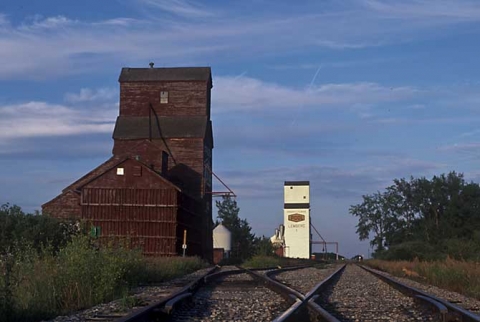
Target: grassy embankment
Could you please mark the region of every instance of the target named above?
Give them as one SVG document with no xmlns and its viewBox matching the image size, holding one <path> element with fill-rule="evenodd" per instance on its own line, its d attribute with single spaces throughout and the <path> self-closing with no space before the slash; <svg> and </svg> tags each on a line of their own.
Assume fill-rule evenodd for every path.
<svg viewBox="0 0 480 322">
<path fill-rule="evenodd" d="M 3 321 L 37 321 L 50 318 L 118 298 L 128 298 L 129 290 L 140 283 L 159 282 L 183 275 L 205 266 L 204 262 L 197 258 L 143 258 L 139 252 L 119 247 L 103 247 L 98 250 L 93 247 L 89 237 L 76 237 L 55 255 L 48 251 L 39 254 L 32 250 L 0 259 L 0 315 Z"/>
<path fill-rule="evenodd" d="M 450 258 L 443 261 L 435 261 L 429 262 L 414 260 L 416 261 L 393 261 L 371 260 L 366 261 L 365 264 L 371 267 L 385 271 L 393 275 L 403 277 L 409 277 L 417 281 L 460 293 L 475 298 L 480 299 L 480 263 L 455 260 Z"/>
</svg>

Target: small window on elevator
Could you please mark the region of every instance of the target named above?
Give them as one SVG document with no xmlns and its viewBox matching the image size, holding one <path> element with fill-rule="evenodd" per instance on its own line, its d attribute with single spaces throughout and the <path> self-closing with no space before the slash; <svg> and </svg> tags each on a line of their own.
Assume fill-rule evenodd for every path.
<svg viewBox="0 0 480 322">
<path fill-rule="evenodd" d="M 160 94 L 160 103 L 163 104 L 167 104 L 168 102 L 168 91 L 161 91 Z"/>
</svg>

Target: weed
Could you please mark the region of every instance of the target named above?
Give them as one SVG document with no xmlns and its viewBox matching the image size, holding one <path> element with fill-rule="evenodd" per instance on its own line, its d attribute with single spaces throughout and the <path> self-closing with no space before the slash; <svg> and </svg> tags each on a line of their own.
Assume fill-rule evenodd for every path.
<svg viewBox="0 0 480 322">
<path fill-rule="evenodd" d="M 0 315 L 3 321 L 35 321 L 51 318 L 118 298 L 122 299 L 127 307 L 137 304 L 135 299 L 127 296 L 129 290 L 140 283 L 153 282 L 159 282 L 186 274 L 205 266 L 206 264 L 198 258 L 182 258 L 178 257 L 162 258 L 144 258 L 139 251 L 129 250 L 119 245 L 106 245 L 98 249 L 92 245 L 91 240 L 85 236 L 76 236 L 55 255 L 50 251 L 38 252 L 33 249 L 24 248 L 21 253 L 9 255 L 8 260 L 0 260 L 0 295 Z"/>
<path fill-rule="evenodd" d="M 430 262 L 417 260 L 411 261 L 394 261 L 370 260 L 366 262 L 367 266 L 385 271 L 393 275 L 404 277 L 406 275 L 410 278 L 449 290 L 454 291 L 469 296 L 480 299 L 480 263 L 476 262 L 457 260 L 448 257 L 442 261 L 434 261 Z"/>
</svg>

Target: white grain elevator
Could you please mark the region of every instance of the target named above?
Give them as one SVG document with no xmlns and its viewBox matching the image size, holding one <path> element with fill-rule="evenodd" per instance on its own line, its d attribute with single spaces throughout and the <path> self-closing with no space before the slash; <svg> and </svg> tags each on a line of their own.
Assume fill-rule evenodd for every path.
<svg viewBox="0 0 480 322">
<path fill-rule="evenodd" d="M 311 249 L 310 209 L 310 200 L 309 196 L 310 190 L 309 181 L 285 181 L 284 186 L 284 217 L 285 235 L 284 233 L 285 242 L 284 257 L 310 259 Z"/>
</svg>

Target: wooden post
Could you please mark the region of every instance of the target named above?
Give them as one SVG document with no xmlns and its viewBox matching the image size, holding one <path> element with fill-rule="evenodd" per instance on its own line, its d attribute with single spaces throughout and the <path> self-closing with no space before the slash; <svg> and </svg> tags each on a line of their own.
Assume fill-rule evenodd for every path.
<svg viewBox="0 0 480 322">
<path fill-rule="evenodd" d="M 185 254 L 187 246 L 186 242 L 187 238 L 187 230 L 184 230 L 183 241 L 182 250 L 183 248 L 183 257 L 185 257 Z"/>
</svg>

